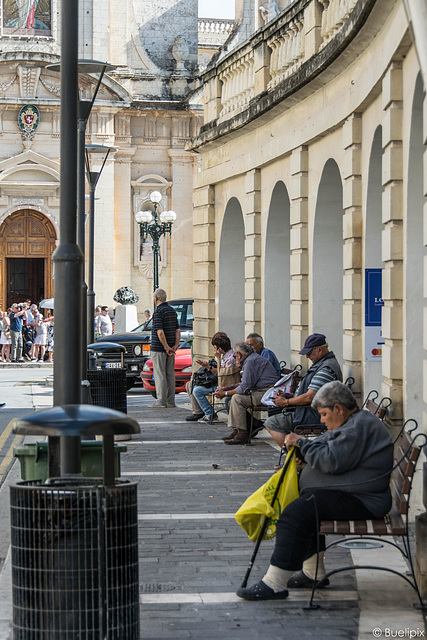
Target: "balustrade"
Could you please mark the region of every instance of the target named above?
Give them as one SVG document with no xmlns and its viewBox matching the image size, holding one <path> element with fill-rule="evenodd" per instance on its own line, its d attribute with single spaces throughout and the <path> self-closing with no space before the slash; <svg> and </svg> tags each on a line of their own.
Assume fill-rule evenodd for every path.
<svg viewBox="0 0 427 640">
<path fill-rule="evenodd" d="M 206 80 L 205 95 L 206 100 L 205 121 L 217 120 L 219 123 L 231 118 L 246 109 L 255 96 L 272 90 L 285 80 L 290 79 L 295 73 L 309 58 L 322 50 L 345 26 L 351 14 L 359 0 L 301 0 L 291 4 L 275 18 L 238 47 L 217 63 L 216 67 L 208 70 L 209 76 Z M 222 33 L 232 29 L 233 21 L 199 20 L 199 33 Z"/>
</svg>

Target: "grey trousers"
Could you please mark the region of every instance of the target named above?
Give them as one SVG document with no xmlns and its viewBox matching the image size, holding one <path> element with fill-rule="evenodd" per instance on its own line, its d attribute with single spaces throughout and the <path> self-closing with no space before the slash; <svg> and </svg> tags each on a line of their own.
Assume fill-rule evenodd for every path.
<svg viewBox="0 0 427 640">
<path fill-rule="evenodd" d="M 151 357 L 153 364 L 153 371 L 157 396 L 157 404 L 162 405 L 175 405 L 175 373 L 174 369 L 175 361 L 175 355 L 168 356 L 165 352 L 152 352 Z"/>
<path fill-rule="evenodd" d="M 256 389 L 252 390 L 250 395 L 236 394 L 232 395 L 230 405 L 228 419 L 228 426 L 233 429 L 237 429 L 246 432 L 247 431 L 246 424 L 246 411 L 253 405 L 260 404 L 261 399 L 268 387 L 261 389 Z M 252 402 L 251 400 L 251 396 L 252 394 Z"/>
<path fill-rule="evenodd" d="M 10 330 L 11 338 L 11 360 L 18 360 L 22 358 L 23 346 L 22 332 Z"/>
</svg>

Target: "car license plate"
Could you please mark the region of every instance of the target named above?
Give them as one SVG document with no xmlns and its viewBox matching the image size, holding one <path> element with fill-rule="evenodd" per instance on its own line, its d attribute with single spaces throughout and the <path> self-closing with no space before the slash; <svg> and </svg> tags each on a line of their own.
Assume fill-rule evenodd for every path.
<svg viewBox="0 0 427 640">
<path fill-rule="evenodd" d="M 112 362 L 110 363 L 105 363 L 105 368 L 112 368 L 110 369 L 117 368 L 121 368 L 121 363 L 117 362 Z"/>
</svg>

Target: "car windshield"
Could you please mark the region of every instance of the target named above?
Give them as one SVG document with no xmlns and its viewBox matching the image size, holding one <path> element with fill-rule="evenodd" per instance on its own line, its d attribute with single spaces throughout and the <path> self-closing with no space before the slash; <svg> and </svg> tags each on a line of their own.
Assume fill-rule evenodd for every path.
<svg viewBox="0 0 427 640">
<path fill-rule="evenodd" d="M 194 319 L 193 312 L 193 304 L 188 302 L 177 303 L 171 302 L 171 305 L 175 310 L 177 314 L 179 324 L 182 329 L 193 330 L 193 323 Z M 143 323 L 131 331 L 137 333 L 145 331 L 151 331 L 152 325 L 152 317 L 151 319 Z"/>
</svg>

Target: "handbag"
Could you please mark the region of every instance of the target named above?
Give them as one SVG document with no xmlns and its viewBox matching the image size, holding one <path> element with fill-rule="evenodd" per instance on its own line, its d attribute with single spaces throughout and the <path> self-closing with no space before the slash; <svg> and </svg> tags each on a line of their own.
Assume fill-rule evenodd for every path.
<svg viewBox="0 0 427 640">
<path fill-rule="evenodd" d="M 269 480 L 250 496 L 246 500 L 236 513 L 234 517 L 237 522 L 246 532 L 250 540 L 257 541 L 260 534 L 266 517 L 268 522 L 263 539 L 271 539 L 275 537 L 277 521 L 286 506 L 299 497 L 298 479 L 296 458 L 294 454 L 291 458 L 287 469 L 273 506 L 271 505 L 282 471 L 281 469 L 273 475 Z M 291 455 L 293 447 L 287 454 L 287 460 Z"/>
<path fill-rule="evenodd" d="M 207 388 L 212 388 L 217 386 L 218 382 L 218 377 L 209 369 L 205 367 L 200 367 L 197 371 L 193 373 L 193 386 L 199 386 Z M 212 360 L 208 362 L 211 365 L 216 366 L 216 360 Z"/>
</svg>

